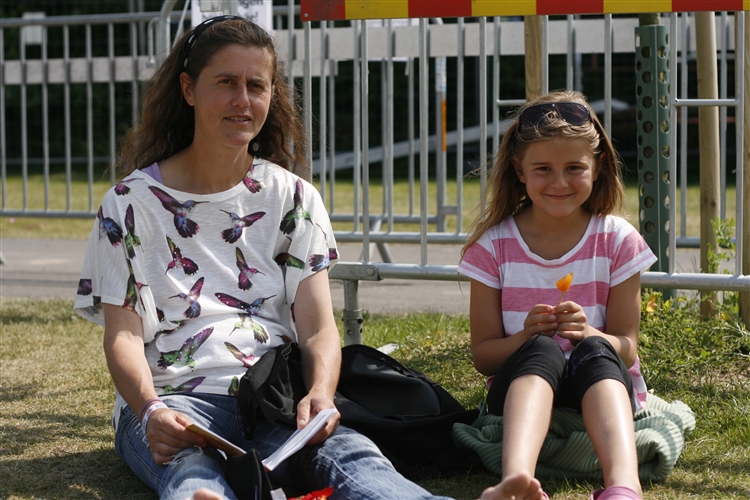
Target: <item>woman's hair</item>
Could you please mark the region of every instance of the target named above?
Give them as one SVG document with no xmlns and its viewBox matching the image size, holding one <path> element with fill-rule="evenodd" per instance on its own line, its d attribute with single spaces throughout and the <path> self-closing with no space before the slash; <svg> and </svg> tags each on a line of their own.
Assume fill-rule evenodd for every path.
<svg viewBox="0 0 750 500">
<path fill-rule="evenodd" d="M 214 54 L 230 44 L 263 49 L 272 60 L 273 73 L 272 84 L 273 88 L 268 115 L 262 129 L 251 144 L 260 146 L 257 154 L 254 147 L 251 152 L 306 178 L 309 171 L 305 154 L 307 142 L 303 124 L 298 112 L 296 94 L 288 86 L 283 65 L 279 60 L 272 37 L 262 28 L 253 22 L 240 18 L 213 22 L 203 30 L 201 26 L 185 34 L 150 80 L 142 102 L 142 112 L 139 124 L 125 136 L 117 163 L 118 175 L 122 178 L 137 169 L 143 168 L 174 155 L 192 143 L 194 131 L 194 108 L 185 101 L 180 84 L 180 75 L 183 71 L 195 82 Z M 189 40 L 195 32 L 197 38 Z"/>
<path fill-rule="evenodd" d="M 488 189 L 489 199 L 485 208 L 470 228 L 468 240 L 462 249 L 462 254 L 488 230 L 510 216 L 518 213 L 533 203 L 527 195 L 525 184 L 520 181 L 513 161 L 520 164 L 529 146 L 538 141 L 562 138 L 572 139 L 581 138 L 588 142 L 597 161 L 598 175 L 589 198 L 583 203 L 582 208 L 591 213 L 602 215 L 612 214 L 621 208 L 624 195 L 621 179 L 620 160 L 600 122 L 582 94 L 576 91 L 562 90 L 552 92 L 526 104 L 515 113 L 515 121 L 507 130 L 488 176 Z M 582 125 L 570 125 L 556 111 L 545 114 L 537 126 L 519 126 L 519 117 L 526 108 L 543 103 L 556 103 L 573 102 L 582 104 L 588 108 L 591 119 Z"/>
</svg>

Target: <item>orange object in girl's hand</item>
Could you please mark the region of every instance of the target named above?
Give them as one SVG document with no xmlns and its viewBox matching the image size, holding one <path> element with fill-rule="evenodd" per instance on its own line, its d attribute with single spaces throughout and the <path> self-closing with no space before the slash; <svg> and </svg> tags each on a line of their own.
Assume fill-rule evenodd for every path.
<svg viewBox="0 0 750 500">
<path fill-rule="evenodd" d="M 557 289 L 561 291 L 560 300 L 559 298 L 558 306 L 562 302 L 563 294 L 569 290 L 572 283 L 574 272 L 570 272 L 562 278 L 557 281 L 556 284 Z"/>
</svg>

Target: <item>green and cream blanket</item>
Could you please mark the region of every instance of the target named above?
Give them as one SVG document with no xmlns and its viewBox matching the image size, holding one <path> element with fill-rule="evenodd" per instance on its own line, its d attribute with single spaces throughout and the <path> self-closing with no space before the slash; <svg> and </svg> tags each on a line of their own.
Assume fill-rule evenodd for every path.
<svg viewBox="0 0 750 500">
<path fill-rule="evenodd" d="M 667 477 L 684 449 L 686 439 L 695 427 L 696 423 L 694 414 L 688 406 L 679 401 L 669 403 L 652 394 L 648 394 L 646 407 L 634 413 L 635 434 L 641 481 L 662 481 Z M 585 430 L 581 413 L 566 409 L 555 409 L 548 434 L 541 450 L 535 476 L 542 478 L 562 477 L 586 479 L 602 479 L 602 470 L 592 444 Z M 456 423 L 453 428 L 453 439 L 457 446 L 470 449 L 477 453 L 487 469 L 501 475 L 503 417 L 488 414 L 482 406 L 479 418 L 471 425 Z"/>
</svg>

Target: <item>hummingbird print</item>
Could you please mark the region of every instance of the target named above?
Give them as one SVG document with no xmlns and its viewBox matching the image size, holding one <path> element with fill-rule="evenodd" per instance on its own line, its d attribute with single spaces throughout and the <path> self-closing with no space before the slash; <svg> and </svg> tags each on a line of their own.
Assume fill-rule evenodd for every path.
<svg viewBox="0 0 750 500">
<path fill-rule="evenodd" d="M 250 280 L 255 274 L 266 274 L 253 267 L 249 267 L 240 248 L 238 246 L 235 251 L 236 259 L 236 264 L 239 270 L 238 283 L 238 287 L 243 290 L 251 289 L 253 285 Z"/>
<path fill-rule="evenodd" d="M 104 216 L 102 206 L 100 206 L 96 217 L 99 219 L 99 238 L 100 240 L 106 235 L 113 247 L 118 247 L 122 239 L 123 233 L 121 228 L 113 219 Z"/>
<path fill-rule="evenodd" d="M 329 262 L 332 260 L 337 260 L 339 257 L 336 247 L 332 248 L 329 246 L 328 251 L 328 256 Z M 319 224 L 315 223 L 315 224 L 321 231 L 323 235 L 327 245 L 329 245 L 329 244 L 327 234 Z"/>
<path fill-rule="evenodd" d="M 230 216 L 232 227 L 221 232 L 223 240 L 229 243 L 234 243 L 240 238 L 245 227 L 249 227 L 265 215 L 265 212 L 260 211 L 255 213 L 240 217 L 236 213 L 223 210 L 220 210 Z"/>
<path fill-rule="evenodd" d="M 238 313 L 239 321 L 235 323 L 233 330 L 228 334 L 231 335 L 236 329 L 247 329 L 252 330 L 255 340 L 261 343 L 266 343 L 270 339 L 268 332 L 262 324 L 254 322 L 251 314 L 243 313 Z"/>
<path fill-rule="evenodd" d="M 192 276 L 199 270 L 199 266 L 192 260 L 182 256 L 180 249 L 174 243 L 167 234 L 166 238 L 170 252 L 173 260 L 168 265 L 165 274 L 170 270 L 181 267 L 187 276 Z"/>
<path fill-rule="evenodd" d="M 234 308 L 240 309 L 251 315 L 260 316 L 261 309 L 265 301 L 276 296 L 277 295 L 257 299 L 250 304 L 229 295 L 222 293 L 215 293 L 216 297 L 224 304 Z"/>
<path fill-rule="evenodd" d="M 177 326 L 171 329 L 166 329 L 160 330 L 156 333 L 152 342 L 155 342 L 159 337 L 170 334 L 182 328 L 187 321 L 187 319 L 181 320 L 169 320 L 168 322 Z M 150 345 L 150 342 L 145 344 L 146 345 Z"/>
<path fill-rule="evenodd" d="M 225 345 L 227 348 L 233 355 L 236 359 L 243 363 L 246 368 L 250 368 L 253 364 L 253 360 L 255 359 L 255 356 L 251 354 L 250 355 L 246 355 L 235 346 L 229 342 L 225 342 Z"/>
<path fill-rule="evenodd" d="M 134 311 L 138 301 L 138 296 L 141 288 L 148 285 L 136 281 L 133 271 L 131 261 L 126 260 L 130 274 L 126 286 L 126 295 L 122 307 L 129 310 Z"/>
<path fill-rule="evenodd" d="M 194 221 L 188 217 L 197 205 L 206 202 L 199 202 L 192 200 L 188 200 L 182 203 L 177 200 L 164 191 L 157 187 L 153 186 L 148 187 L 160 201 L 165 209 L 174 214 L 174 225 L 178 232 L 183 238 L 187 238 L 191 237 L 197 233 L 199 229 L 199 225 Z"/>
<path fill-rule="evenodd" d="M 77 295 L 87 296 L 92 293 L 92 279 L 80 279 L 78 284 Z"/>
<path fill-rule="evenodd" d="M 304 269 L 304 261 L 294 256 L 289 252 L 289 248 L 291 245 L 291 238 L 287 237 L 290 242 L 286 252 L 281 252 L 274 257 L 274 261 L 280 266 L 293 267 L 301 269 Z"/>
<path fill-rule="evenodd" d="M 187 366 L 194 370 L 195 368 L 195 361 L 193 357 L 196 352 L 213 332 L 213 327 L 209 327 L 186 340 L 183 344 L 180 349 L 162 353 L 157 363 L 160 368 L 165 370 L 170 366 Z"/>
<path fill-rule="evenodd" d="M 162 389 L 162 395 L 178 394 L 183 393 L 190 393 L 194 391 L 194 389 L 204 381 L 206 377 L 201 376 L 199 377 L 195 377 L 179 385 L 175 386 L 168 385 L 162 386 L 156 386 L 156 388 Z"/>
<path fill-rule="evenodd" d="M 124 222 L 127 233 L 124 237 L 124 242 L 129 258 L 131 259 L 135 258 L 135 246 L 141 246 L 141 241 L 139 237 L 135 235 L 135 228 L 134 211 L 132 205 L 129 204 L 126 211 Z"/>
<path fill-rule="evenodd" d="M 317 272 L 329 267 L 330 263 L 330 259 L 328 255 L 314 254 L 308 258 L 308 263 L 310 264 L 312 272 Z"/>
<path fill-rule="evenodd" d="M 189 293 L 181 293 L 167 298 L 174 298 L 178 297 L 187 302 L 189 307 L 184 311 L 183 315 L 186 319 L 199 317 L 201 312 L 201 307 L 198 301 L 204 281 L 203 276 L 194 283 Z"/>
<path fill-rule="evenodd" d="M 163 310 L 159 309 L 161 308 L 155 307 L 157 316 L 159 322 L 163 322 L 165 320 L 165 316 Z"/>
<path fill-rule="evenodd" d="M 282 340 L 285 344 L 287 343 L 291 343 L 293 342 L 292 338 L 286 335 L 282 335 L 278 334 L 276 336 L 282 339 Z"/>
<path fill-rule="evenodd" d="M 235 376 L 232 379 L 232 380 L 228 389 L 228 395 L 231 396 L 237 396 L 239 391 L 239 378 Z"/>
<path fill-rule="evenodd" d="M 251 193 L 258 193 L 262 189 L 263 185 L 261 182 L 251 177 L 256 164 L 251 165 L 246 174 L 243 178 L 243 182 L 247 188 Z"/>
<path fill-rule="evenodd" d="M 290 234 L 296 229 L 296 221 L 308 220 L 308 221 L 312 222 L 310 214 L 302 208 L 302 198 L 303 188 L 302 181 L 298 179 L 296 182 L 294 197 L 293 195 L 294 207 L 284 215 L 280 225 L 280 230 L 285 234 Z"/>
<path fill-rule="evenodd" d="M 130 179 L 122 180 L 115 186 L 114 191 L 116 195 L 123 196 L 128 194 L 131 192 L 131 188 L 127 185 L 131 182 L 138 179 L 134 179 Z"/>
</svg>

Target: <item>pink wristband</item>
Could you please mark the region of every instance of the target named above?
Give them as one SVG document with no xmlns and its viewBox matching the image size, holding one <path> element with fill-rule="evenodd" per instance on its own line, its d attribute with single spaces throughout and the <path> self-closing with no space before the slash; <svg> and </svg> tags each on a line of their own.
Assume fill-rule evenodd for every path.
<svg viewBox="0 0 750 500">
<path fill-rule="evenodd" d="M 143 420 L 144 415 L 148 407 L 153 403 L 158 402 L 162 402 L 162 401 L 159 397 L 148 400 L 145 404 L 144 404 L 140 412 L 139 417 L 139 422 L 142 422 Z"/>
<path fill-rule="evenodd" d="M 147 423 L 150 416 L 153 412 L 159 409 L 168 409 L 167 405 L 160 401 L 156 402 L 148 407 L 142 420 L 141 425 L 144 435 L 143 440 L 148 446 L 148 440 L 146 432 L 147 428 Z"/>
</svg>

